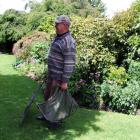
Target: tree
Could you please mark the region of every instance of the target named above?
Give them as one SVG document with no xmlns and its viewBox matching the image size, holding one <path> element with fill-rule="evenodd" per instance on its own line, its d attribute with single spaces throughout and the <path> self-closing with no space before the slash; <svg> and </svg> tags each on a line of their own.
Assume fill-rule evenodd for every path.
<svg viewBox="0 0 140 140">
<path fill-rule="evenodd" d="M 25 24 L 26 26 L 25 13 L 23 12 L 18 11 L 11 9 L 10 9 L 6 11 L 5 12 L 4 14 L 0 16 L 0 46 L 1 46 L 0 48 L 9 52 L 11 52 L 13 44 L 24 35 L 26 34 L 27 30 Z"/>
<path fill-rule="evenodd" d="M 99 4 L 98 2 L 98 8 L 96 3 L 96 6 L 92 6 L 92 4 L 87 0 L 52 0 L 54 1 L 50 0 L 44 0 L 40 3 L 39 3 L 35 1 L 31 1 L 27 4 L 28 6 L 29 8 L 30 6 L 31 12 L 37 11 L 39 12 L 56 13 L 58 15 L 63 14 L 72 15 L 74 14 L 86 17 L 89 15 L 92 15 L 94 17 L 100 16 L 102 11 L 99 7 L 102 7 L 100 6 L 99 6 L 100 2 Z"/>
<path fill-rule="evenodd" d="M 105 13 L 106 7 L 105 9 L 105 4 L 100 0 L 88 0 L 90 4 L 94 7 L 98 8 L 99 11 L 103 13 L 104 11 Z"/>
</svg>

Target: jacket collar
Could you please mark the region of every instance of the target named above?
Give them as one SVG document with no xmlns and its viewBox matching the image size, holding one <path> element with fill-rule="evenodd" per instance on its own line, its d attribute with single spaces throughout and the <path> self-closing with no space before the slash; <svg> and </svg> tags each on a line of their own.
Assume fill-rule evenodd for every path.
<svg viewBox="0 0 140 140">
<path fill-rule="evenodd" d="M 56 37 L 58 38 L 62 38 L 68 35 L 69 34 L 70 34 L 69 30 L 68 32 L 66 32 L 62 34 L 57 34 Z"/>
</svg>

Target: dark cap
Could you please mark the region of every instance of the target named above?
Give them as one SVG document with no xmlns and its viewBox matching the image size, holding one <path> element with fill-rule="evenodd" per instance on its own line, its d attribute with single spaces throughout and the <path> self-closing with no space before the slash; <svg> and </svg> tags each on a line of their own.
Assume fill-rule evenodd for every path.
<svg viewBox="0 0 140 140">
<path fill-rule="evenodd" d="M 60 23 L 64 23 L 69 26 L 70 26 L 70 20 L 68 16 L 64 15 L 61 15 L 57 17 L 55 21 L 55 24 Z"/>
</svg>

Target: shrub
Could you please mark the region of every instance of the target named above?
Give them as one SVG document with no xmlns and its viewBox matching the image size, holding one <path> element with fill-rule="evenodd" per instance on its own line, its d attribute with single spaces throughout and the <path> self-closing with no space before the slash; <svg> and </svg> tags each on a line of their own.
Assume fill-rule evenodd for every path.
<svg viewBox="0 0 140 140">
<path fill-rule="evenodd" d="M 30 52 L 29 53 L 30 57 L 40 63 L 45 61 L 46 58 L 48 54 L 49 48 L 49 43 L 47 42 L 42 42 L 38 41 L 40 42 L 33 42 L 30 47 L 29 50 Z"/>
<path fill-rule="evenodd" d="M 101 87 L 101 97 L 106 104 L 114 111 L 120 112 L 128 114 L 135 114 L 140 104 L 140 87 L 139 82 L 138 82 L 134 80 L 128 82 L 126 87 L 122 87 L 116 84 L 113 84 L 104 82 Z"/>
<path fill-rule="evenodd" d="M 32 53 L 36 54 L 33 52 L 37 52 L 38 48 L 39 49 L 42 51 L 46 51 L 47 50 L 43 50 L 41 49 L 45 48 L 45 44 L 47 49 L 48 45 L 47 36 L 47 34 L 43 32 L 36 32 L 31 35 L 24 37 L 16 43 L 14 44 L 13 51 L 14 54 L 18 60 L 23 60 L 24 62 L 30 60 L 31 57 L 33 57 L 31 56 L 36 57 L 32 55 L 34 54 Z M 43 56 L 39 55 L 41 56 L 39 57 L 45 57 Z M 37 44 L 37 45 L 34 44 L 38 43 Z M 38 53 L 40 53 L 39 51 Z"/>
<path fill-rule="evenodd" d="M 130 114 L 135 114 L 140 104 L 140 87 L 139 82 L 132 80 L 134 81 L 130 81 L 128 82 L 126 87 L 122 89 L 120 93 L 118 91 L 115 95 L 114 93 L 114 96 L 111 102 L 110 103 L 110 107 L 114 110 L 116 111 L 125 113 Z"/>
<path fill-rule="evenodd" d="M 102 85 L 101 83 L 101 91 L 100 95 L 102 100 L 103 100 L 103 104 L 104 104 L 106 108 L 108 108 L 110 103 L 111 102 L 113 98 L 113 94 L 118 93 L 119 93 L 121 89 L 120 85 L 117 85 L 117 84 L 110 81 L 106 82 L 108 81 L 104 81 Z"/>
<path fill-rule="evenodd" d="M 25 23 L 26 19 L 25 14 L 24 12 L 20 12 L 13 9 L 8 9 L 10 10 L 5 11 L 3 15 L 0 16 L 0 50 L 2 45 L 3 46 L 3 50 L 5 50 L 7 52 L 11 53 L 13 45 L 13 44 L 26 34 L 28 32 L 28 28 L 26 28 L 26 21 Z"/>
<path fill-rule="evenodd" d="M 128 38 L 128 42 L 130 46 L 129 50 L 130 48 L 130 50 L 128 54 L 128 59 L 127 60 L 130 64 L 132 60 L 140 60 L 140 35 L 133 35 Z"/>
<path fill-rule="evenodd" d="M 79 105 L 82 106 L 89 108 L 99 109 L 100 101 L 100 85 L 93 81 L 90 84 L 86 81 L 82 79 L 79 80 L 79 81 L 75 83 L 76 82 L 71 80 L 69 83 L 70 91 L 72 93 L 73 93 L 73 89 L 75 94 L 73 95 L 76 99 Z"/>
<path fill-rule="evenodd" d="M 45 70 L 42 68 L 45 64 L 46 63 L 45 61 L 48 54 L 49 48 L 49 42 L 47 40 L 46 33 L 41 32 L 37 32 L 32 35 L 25 37 L 20 40 L 14 45 L 13 52 L 16 56 L 16 62 L 15 67 L 19 69 L 23 73 L 29 76 L 34 79 L 39 79 L 43 74 Z"/>
<path fill-rule="evenodd" d="M 129 79 L 131 79 L 132 81 L 132 79 L 140 82 L 140 62 L 138 61 L 131 61 L 131 63 L 128 70 Z"/>
<path fill-rule="evenodd" d="M 108 76 L 107 80 L 110 81 L 111 81 L 119 85 L 125 85 L 127 81 L 128 77 L 128 76 L 124 67 L 119 67 L 111 66 L 109 70 Z"/>
<path fill-rule="evenodd" d="M 45 74 L 48 74 L 44 72 L 46 72 L 46 68 L 44 64 L 45 63 L 37 63 L 33 64 L 31 63 L 27 65 L 26 63 L 22 63 L 18 65 L 17 64 L 15 68 L 19 71 L 22 72 L 20 73 L 29 77 L 34 80 L 42 80 L 43 77 L 44 79 Z"/>
</svg>

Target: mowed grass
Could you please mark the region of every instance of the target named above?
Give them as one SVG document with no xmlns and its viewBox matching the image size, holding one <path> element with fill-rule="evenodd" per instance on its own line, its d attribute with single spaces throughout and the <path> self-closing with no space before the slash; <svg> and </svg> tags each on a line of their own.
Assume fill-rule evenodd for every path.
<svg viewBox="0 0 140 140">
<path fill-rule="evenodd" d="M 33 105 L 31 109 L 27 119 L 23 126 L 19 126 L 22 111 L 26 105 L 29 98 L 36 87 L 37 83 L 26 77 L 21 75 L 16 71 L 12 67 L 12 65 L 15 61 L 15 57 L 12 55 L 7 55 L 1 54 L 0 57 L 0 140 L 140 140 L 140 116 L 135 116 L 127 115 L 116 113 L 100 111 L 91 110 L 83 109 L 78 109 L 75 114 L 70 117 L 64 121 L 62 127 L 56 130 L 48 130 L 46 122 L 41 122 L 36 120 L 35 117 L 38 113 L 35 103 Z M 42 99 L 40 93 L 40 96 L 37 100 L 38 103 Z"/>
</svg>

